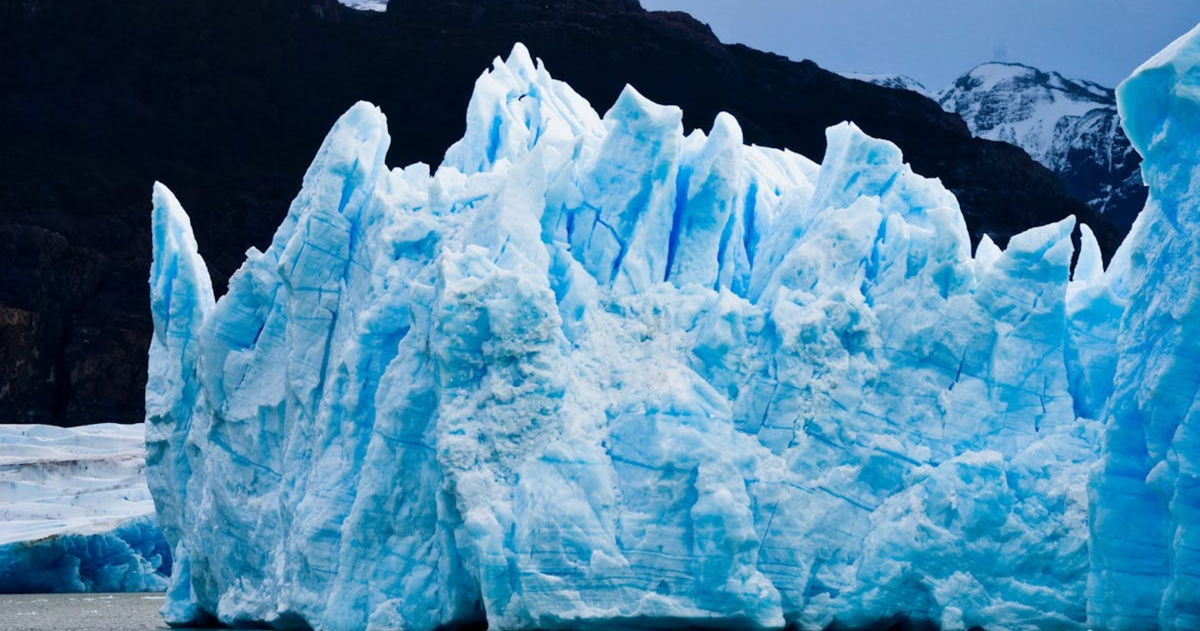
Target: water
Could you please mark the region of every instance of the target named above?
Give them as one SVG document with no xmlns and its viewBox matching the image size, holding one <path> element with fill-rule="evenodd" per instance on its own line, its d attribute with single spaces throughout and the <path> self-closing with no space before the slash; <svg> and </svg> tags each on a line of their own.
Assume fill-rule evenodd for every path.
<svg viewBox="0 0 1200 631">
<path fill-rule="evenodd" d="M 158 612 L 164 601 L 164 595 L 155 593 L 122 593 L 118 594 L 0 594 L 0 631 L 164 631 L 168 629 Z"/>
<path fill-rule="evenodd" d="M 182 628 L 172 629 L 166 626 L 157 612 L 164 602 L 164 595 L 159 593 L 117 593 L 110 594 L 0 594 L 0 631 L 190 631 Z M 894 616 L 855 630 L 835 625 L 826 631 L 936 631 L 937 627 L 931 623 L 908 620 L 901 616 Z M 697 628 L 680 624 L 679 631 L 689 631 Z M 973 626 L 972 631 L 983 631 Z M 480 624 L 477 628 L 487 628 Z"/>
</svg>

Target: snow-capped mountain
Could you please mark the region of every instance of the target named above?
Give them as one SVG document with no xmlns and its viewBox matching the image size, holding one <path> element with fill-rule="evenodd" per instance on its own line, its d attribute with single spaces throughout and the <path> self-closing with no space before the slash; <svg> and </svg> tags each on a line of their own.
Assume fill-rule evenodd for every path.
<svg viewBox="0 0 1200 631">
<path fill-rule="evenodd" d="M 1058 174 L 1068 192 L 1087 203 L 1124 232 L 1145 204 L 1146 193 L 1139 171 L 1140 159 L 1121 128 L 1113 90 L 1090 81 L 1069 79 L 1056 72 L 1049 72 L 1017 63 L 990 62 L 977 66 L 940 91 L 931 90 L 918 81 L 903 75 L 860 73 L 845 73 L 848 77 L 887 87 L 913 91 L 935 100 L 947 111 L 959 114 L 975 136 L 1019 145 L 1036 160 Z"/>
<path fill-rule="evenodd" d="M 1057 143 L 1059 123 L 1063 118 L 1082 118 L 1094 110 L 1115 110 L 1115 98 L 1112 90 L 1091 82 L 1067 80 L 1055 72 L 1046 72 L 1022 64 L 993 62 L 978 65 L 938 93 L 938 100 L 946 110 L 959 113 L 977 135 L 1022 146 L 1030 155 L 1044 164 L 1053 165 L 1057 163 L 1054 147 Z"/>
<path fill-rule="evenodd" d="M 992 62 L 975 67 L 938 93 L 937 99 L 946 111 L 958 113 L 976 136 L 1012 143 L 1023 148 L 1034 158 L 1060 175 L 1067 189 L 1123 228 L 1127 228 L 1145 203 L 1145 192 L 1139 172 L 1140 160 L 1121 128 L 1113 90 L 1089 81 L 1068 79 L 1056 72 L 1049 72 L 1021 64 Z"/>
</svg>

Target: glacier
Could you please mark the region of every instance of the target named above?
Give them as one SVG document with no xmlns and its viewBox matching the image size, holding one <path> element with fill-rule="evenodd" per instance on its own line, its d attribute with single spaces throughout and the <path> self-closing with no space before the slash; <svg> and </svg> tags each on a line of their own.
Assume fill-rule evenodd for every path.
<svg viewBox="0 0 1200 631">
<path fill-rule="evenodd" d="M 1129 297 L 1118 330 L 1116 378 L 1104 414 L 1104 453 L 1090 484 L 1091 567 L 1089 613 L 1096 627 L 1118 629 L 1200 629 L 1200 292 L 1200 275 L 1195 268 L 1200 252 L 1200 71 L 1200 30 L 1198 26 L 1137 69 L 1118 89 L 1117 98 L 1126 132 L 1143 159 L 1143 176 L 1149 188 L 1149 199 L 1111 265 L 1119 268 L 1119 291 Z"/>
<path fill-rule="evenodd" d="M 155 325 L 146 398 L 148 482 L 176 563 L 163 612 L 167 621 L 335 630 L 422 630 L 481 621 L 496 629 L 636 627 L 682 624 L 743 628 L 854 626 L 901 614 L 952 629 L 1194 628 L 1198 626 L 1196 446 L 1189 423 L 1196 398 L 1195 333 L 1194 210 L 1200 29 L 1185 36 L 1123 84 L 1119 99 L 1153 193 L 1146 211 L 1107 269 L 1091 231 L 1071 218 L 1015 236 L 1003 249 L 986 238 L 973 251 L 957 200 L 937 181 L 912 172 L 898 148 L 845 123 L 829 128 L 823 160 L 745 143 L 736 119 L 718 114 L 710 130 L 685 132 L 680 109 L 653 103 L 628 86 L 603 117 L 520 45 L 479 77 L 468 107 L 466 131 L 438 166 L 386 167 L 387 120 L 375 106 L 359 102 L 335 122 L 269 248 L 252 250 L 218 301 L 183 206 L 162 183 L 153 188 L 151 302 Z"/>
<path fill-rule="evenodd" d="M 98 424 L 67 429 L 44 425 L 0 425 L 0 593 L 160 591 L 167 587 L 172 562 L 169 548 L 157 524 L 145 476 L 144 428 L 139 425 Z"/>
</svg>

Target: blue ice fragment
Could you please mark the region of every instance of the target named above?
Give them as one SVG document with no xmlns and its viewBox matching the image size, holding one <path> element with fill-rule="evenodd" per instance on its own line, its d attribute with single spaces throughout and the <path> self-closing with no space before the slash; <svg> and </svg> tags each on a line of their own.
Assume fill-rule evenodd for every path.
<svg viewBox="0 0 1200 631">
<path fill-rule="evenodd" d="M 39 539 L 0 544 L 0 593 L 122 592 L 161 591 L 167 586 L 172 570 L 172 559 L 169 548 L 152 514 L 125 520 L 111 529 L 93 533 L 64 532 Z"/>
</svg>

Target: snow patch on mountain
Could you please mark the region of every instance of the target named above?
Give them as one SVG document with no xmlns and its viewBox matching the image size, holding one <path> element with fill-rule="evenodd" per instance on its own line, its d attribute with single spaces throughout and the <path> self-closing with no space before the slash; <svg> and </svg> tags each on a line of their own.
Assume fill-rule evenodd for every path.
<svg viewBox="0 0 1200 631">
<path fill-rule="evenodd" d="M 342 4 L 349 7 L 361 10 L 366 10 L 380 12 L 386 11 L 387 5 L 387 0 L 337 0 Z"/>
<path fill-rule="evenodd" d="M 920 82 L 906 75 L 894 74 L 866 73 L 843 73 L 844 77 L 863 81 L 885 87 L 912 91 L 934 100 L 938 99 L 936 93 L 930 90 Z"/>
</svg>

